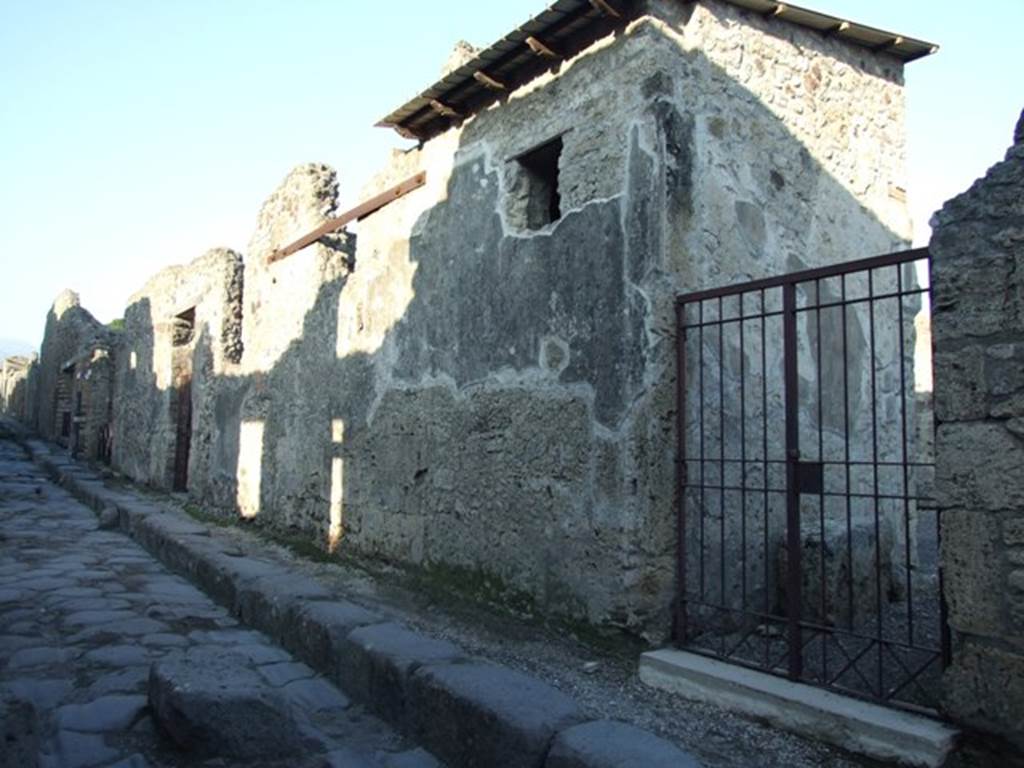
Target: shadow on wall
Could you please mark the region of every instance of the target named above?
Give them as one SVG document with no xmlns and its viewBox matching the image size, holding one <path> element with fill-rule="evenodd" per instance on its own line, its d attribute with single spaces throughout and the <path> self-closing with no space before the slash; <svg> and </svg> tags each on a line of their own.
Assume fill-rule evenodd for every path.
<svg viewBox="0 0 1024 768">
<path fill-rule="evenodd" d="M 483 581 L 545 614 L 609 625 L 657 639 L 667 634 L 676 572 L 674 297 L 680 293 L 893 250 L 902 241 L 839 182 L 753 93 L 700 53 L 683 52 L 651 25 L 564 69 L 561 78 L 465 125 L 444 199 L 421 215 L 405 249 L 371 235 L 360 241 L 352 273 L 323 283 L 295 338 L 267 371 L 196 374 L 192 395 L 193 425 L 189 487 L 197 498 L 279 529 L 301 532 L 326 546 Z M 510 134 L 533 120 L 536 132 L 564 135 L 567 157 L 575 140 L 615 143 L 620 155 L 604 170 L 622 181 L 617 193 L 567 207 L 556 222 L 536 230 L 518 229 L 507 219 Z M 145 471 L 155 407 L 169 407 L 170 397 L 135 396 L 155 387 L 149 334 L 133 338 L 137 367 L 124 376 L 117 417 L 137 434 L 117 447 L 116 462 L 132 475 Z M 378 348 L 359 352 L 359 312 L 338 312 L 343 305 L 369 306 L 380 285 L 355 281 L 366 259 L 404 259 L 408 269 L 380 270 L 383 276 L 413 273 L 411 301 Z M 630 86 L 616 103 L 600 92 L 566 109 L 567 95 L 593 85 L 593 68 L 624 72 Z M 144 302 L 130 308 L 125 326 L 142 328 L 154 322 Z M 212 331 L 200 322 L 194 368 L 210 353 Z M 288 313 L 290 298 L 269 299 L 256 311 Z"/>
</svg>

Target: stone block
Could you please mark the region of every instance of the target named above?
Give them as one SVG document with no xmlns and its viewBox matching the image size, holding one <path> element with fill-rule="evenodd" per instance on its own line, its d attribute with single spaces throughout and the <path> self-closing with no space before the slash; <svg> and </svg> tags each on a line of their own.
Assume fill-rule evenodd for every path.
<svg viewBox="0 0 1024 768">
<path fill-rule="evenodd" d="M 440 762 L 435 759 L 432 755 L 422 748 L 418 748 L 404 752 L 388 755 L 383 757 L 383 768 L 443 768 Z"/>
<path fill-rule="evenodd" d="M 151 668 L 148 693 L 152 713 L 161 730 L 181 749 L 197 756 L 247 758 L 283 757 L 310 750 L 320 751 L 321 746 L 313 736 L 309 726 L 301 721 L 288 699 L 282 692 L 269 687 L 247 666 L 244 658 L 227 652 L 191 652 L 187 656 L 158 662 Z"/>
<path fill-rule="evenodd" d="M 937 350 L 941 349 L 952 340 L 961 338 L 982 337 L 1001 333 L 1006 330 L 1008 324 L 1014 325 L 1021 319 L 1021 298 L 1018 292 L 1007 287 L 1013 287 L 1015 263 L 1004 250 L 982 243 L 970 257 L 954 264 L 933 253 L 933 290 L 935 298 L 935 315 L 933 321 L 933 332 Z"/>
<path fill-rule="evenodd" d="M 1000 400 L 992 404 L 990 408 L 989 415 L 996 419 L 1004 419 L 1024 416 L 1024 393 L 1020 393 Z"/>
<path fill-rule="evenodd" d="M 36 768 L 40 738 L 40 723 L 35 707 L 30 701 L 5 694 L 0 695 L 0 743 L 3 747 L 0 751 L 0 768 Z"/>
<path fill-rule="evenodd" d="M 487 663 L 472 662 L 423 666 L 410 679 L 409 712 L 412 732 L 416 740 L 447 762 L 457 765 L 503 766 L 507 768 L 536 768 L 542 765 L 551 740 L 556 733 L 582 721 L 582 714 L 575 701 L 551 686 L 521 673 Z"/>
<path fill-rule="evenodd" d="M 46 746 L 47 751 L 42 754 L 41 768 L 93 768 L 97 766 L 104 766 L 117 759 L 119 752 L 106 744 L 104 736 L 100 734 L 84 733 L 62 729 Z"/>
<path fill-rule="evenodd" d="M 275 575 L 247 582 L 238 587 L 233 606 L 234 613 L 248 625 L 259 629 L 278 640 L 290 631 L 287 619 L 290 608 L 300 601 L 317 600 L 326 600 L 332 597 L 331 593 L 319 583 L 309 578 L 292 574 Z"/>
<path fill-rule="evenodd" d="M 200 558 L 193 564 L 192 577 L 195 581 L 209 596 L 222 605 L 231 606 L 235 603 L 236 592 L 235 581 L 224 565 L 223 560 L 227 557 L 221 553 L 209 552 Z"/>
<path fill-rule="evenodd" d="M 1024 343 L 1007 343 L 992 345 L 985 350 L 985 376 L 988 394 L 997 397 L 1013 395 L 1024 389 Z"/>
<path fill-rule="evenodd" d="M 118 529 L 120 522 L 120 515 L 116 506 L 106 506 L 100 512 L 98 518 L 98 522 L 100 530 L 109 530 Z"/>
<path fill-rule="evenodd" d="M 206 592 L 223 605 L 233 608 L 242 585 L 264 577 L 285 576 L 288 572 L 279 565 L 253 557 L 239 557 L 227 553 L 209 543 L 197 541 L 194 545 L 194 551 L 197 556 L 192 569 L 192 575 Z"/>
<path fill-rule="evenodd" d="M 1004 544 L 1013 547 L 1024 547 L 1024 516 L 1002 520 L 1002 535 Z"/>
<path fill-rule="evenodd" d="M 615 721 L 603 720 L 574 726 L 562 731 L 556 736 L 544 765 L 545 768 L 622 768 L 626 766 L 643 766 L 647 768 L 700 768 L 700 763 L 693 757 L 669 742 L 637 727 Z"/>
<path fill-rule="evenodd" d="M 97 698 L 85 704 L 70 704 L 59 708 L 56 713 L 58 726 L 63 729 L 85 732 L 101 732 L 126 730 L 140 715 L 146 704 L 146 697 L 141 695 L 110 695 Z"/>
<path fill-rule="evenodd" d="M 404 728 L 407 722 L 410 679 L 414 672 L 422 666 L 456 661 L 465 658 L 465 654 L 456 646 L 448 642 L 427 637 L 396 623 L 384 623 L 355 629 L 348 635 L 340 650 L 337 671 L 339 682 L 348 693 L 366 703 L 368 707 L 390 722 Z"/>
<path fill-rule="evenodd" d="M 351 701 L 335 687 L 322 678 L 307 678 L 292 681 L 283 686 L 282 691 L 289 700 L 307 712 L 336 712 L 349 708 Z"/>
<path fill-rule="evenodd" d="M 980 346 L 972 346 L 948 352 L 937 352 L 934 359 L 935 399 L 935 417 L 939 422 L 962 421 L 986 418 L 987 412 L 987 405 L 984 395 L 985 388 L 984 373 L 984 352 Z"/>
<path fill-rule="evenodd" d="M 948 608 L 948 620 L 951 627 L 960 631 L 992 637 L 1000 636 L 1005 629 L 1003 620 L 1001 595 L 1005 592 L 1001 563 L 998 554 L 1000 550 L 999 529 L 994 516 L 981 512 L 958 509 L 944 511 L 941 520 L 941 560 L 943 564 L 944 590 Z"/>
<path fill-rule="evenodd" d="M 285 647 L 312 667 L 332 676 L 336 675 L 339 649 L 353 630 L 363 626 L 380 623 L 381 617 L 348 601 L 341 600 L 319 601 L 303 601 L 291 607 L 288 621 L 281 637 L 282 642 Z"/>
<path fill-rule="evenodd" d="M 1024 443 L 1016 438 L 1001 423 L 948 423 L 939 425 L 936 437 L 936 500 L 941 508 L 957 507 L 984 510 L 1006 510 L 1024 507 Z"/>
<path fill-rule="evenodd" d="M 986 732 L 1002 735 L 1019 749 L 1024 749 L 1024 651 L 1017 653 L 996 647 L 990 647 L 980 642 L 969 641 L 955 651 L 952 665 L 945 671 L 943 679 L 943 710 L 947 716 Z"/>
</svg>

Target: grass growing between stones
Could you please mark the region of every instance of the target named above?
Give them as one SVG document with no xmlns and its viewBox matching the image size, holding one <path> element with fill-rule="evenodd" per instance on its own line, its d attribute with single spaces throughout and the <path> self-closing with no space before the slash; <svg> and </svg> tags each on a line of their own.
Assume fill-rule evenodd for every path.
<svg viewBox="0 0 1024 768">
<path fill-rule="evenodd" d="M 191 517 L 198 522 L 223 528 L 234 527 L 251 531 L 263 540 L 276 544 L 288 550 L 298 557 L 320 563 L 333 563 L 337 560 L 313 541 L 302 535 L 281 533 L 238 517 L 218 514 L 208 512 L 193 502 L 188 502 L 181 507 Z"/>
<path fill-rule="evenodd" d="M 423 568 L 406 571 L 410 585 L 429 593 L 435 597 L 442 597 L 447 594 L 454 594 L 524 618 L 532 618 L 536 612 L 535 601 L 532 596 L 506 583 L 501 578 L 477 569 L 438 563 L 433 563 Z"/>
<path fill-rule="evenodd" d="M 182 510 L 198 523 L 223 528 L 237 528 L 249 531 L 265 542 L 276 544 L 300 559 L 326 565 L 353 567 L 380 581 L 389 582 L 411 593 L 417 603 L 434 603 L 450 613 L 476 623 L 489 614 L 495 623 L 514 622 L 570 638 L 597 654 L 631 660 L 650 647 L 643 640 L 618 628 L 593 624 L 585 619 L 542 611 L 532 595 L 509 584 L 501 578 L 480 569 L 437 563 L 421 567 L 410 567 L 352 553 L 343 556 L 331 553 L 304 534 L 280 532 L 257 522 L 207 511 L 194 502 L 178 503 Z M 144 489 L 166 501 L 176 501 L 164 493 L 151 489 Z M 137 491 L 140 487 L 126 481 L 125 486 Z"/>
<path fill-rule="evenodd" d="M 475 624 L 481 611 L 489 613 L 499 620 L 512 621 L 545 630 L 561 637 L 569 637 L 597 654 L 631 660 L 650 647 L 643 640 L 614 627 L 596 625 L 585 619 L 543 612 L 539 609 L 533 596 L 506 583 L 499 577 L 481 570 L 443 564 L 432 564 L 426 567 L 415 569 L 399 568 L 400 579 L 405 587 L 444 607 L 447 611 L 457 614 L 471 614 Z"/>
<path fill-rule="evenodd" d="M 301 535 L 278 533 L 260 528 L 259 535 L 287 549 L 298 557 L 320 563 L 336 563 L 338 559 L 319 546 L 313 541 Z"/>
<path fill-rule="evenodd" d="M 229 527 L 233 525 L 235 521 L 224 516 L 217 515 L 207 512 L 193 502 L 188 502 L 181 507 L 187 514 L 198 522 L 219 527 Z"/>
</svg>

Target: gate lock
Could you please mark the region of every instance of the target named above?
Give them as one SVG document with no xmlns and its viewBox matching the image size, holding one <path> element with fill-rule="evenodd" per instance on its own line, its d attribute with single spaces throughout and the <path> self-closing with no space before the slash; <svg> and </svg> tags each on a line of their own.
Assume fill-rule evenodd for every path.
<svg viewBox="0 0 1024 768">
<path fill-rule="evenodd" d="M 815 494 L 822 494 L 824 485 L 823 482 L 823 463 L 819 462 L 796 461 L 796 489 L 797 493 Z"/>
</svg>

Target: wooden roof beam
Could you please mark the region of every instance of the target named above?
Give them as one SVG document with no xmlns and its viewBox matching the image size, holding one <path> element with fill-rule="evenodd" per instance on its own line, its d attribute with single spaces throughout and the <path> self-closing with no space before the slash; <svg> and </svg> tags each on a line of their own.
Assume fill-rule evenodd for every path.
<svg viewBox="0 0 1024 768">
<path fill-rule="evenodd" d="M 459 119 L 463 116 L 459 112 L 450 106 L 438 100 L 435 99 L 430 101 L 430 106 L 434 111 L 443 116 L 454 119 Z"/>
<path fill-rule="evenodd" d="M 414 176 L 363 202 L 337 217 L 329 219 L 312 231 L 282 248 L 274 250 L 267 259 L 267 265 L 281 260 L 314 243 L 326 235 L 338 231 L 353 221 L 359 221 L 414 190 L 426 184 L 426 172 L 420 172 Z"/>
<path fill-rule="evenodd" d="M 491 90 L 496 91 L 506 91 L 507 87 L 504 83 L 494 78 L 487 74 L 482 70 L 477 70 L 473 75 L 475 80 Z"/>
<path fill-rule="evenodd" d="M 614 18 L 621 18 L 622 14 L 605 0 L 589 0 L 590 4 L 598 11 L 607 16 Z"/>
<path fill-rule="evenodd" d="M 525 38 L 525 42 L 532 51 L 539 56 L 551 59 L 559 59 L 563 57 L 558 53 L 534 36 L 529 36 Z"/>
</svg>

